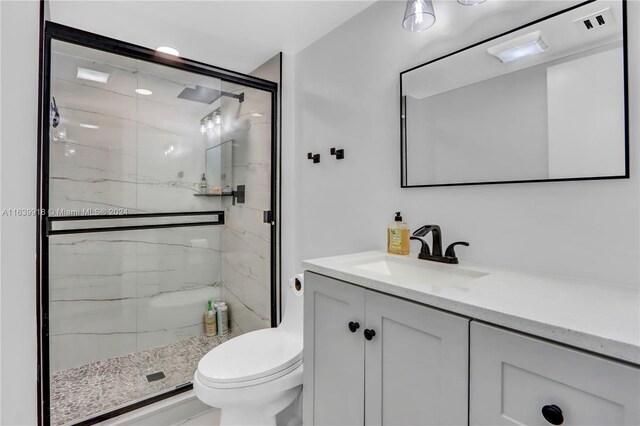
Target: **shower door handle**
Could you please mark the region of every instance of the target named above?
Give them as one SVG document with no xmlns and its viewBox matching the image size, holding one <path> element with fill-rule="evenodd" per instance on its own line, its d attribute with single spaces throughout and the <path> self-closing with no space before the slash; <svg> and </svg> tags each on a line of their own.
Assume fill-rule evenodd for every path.
<svg viewBox="0 0 640 426">
<path fill-rule="evenodd" d="M 271 210 L 267 211 L 263 211 L 263 222 L 271 225 L 275 225 L 275 221 L 273 219 L 273 214 Z"/>
</svg>

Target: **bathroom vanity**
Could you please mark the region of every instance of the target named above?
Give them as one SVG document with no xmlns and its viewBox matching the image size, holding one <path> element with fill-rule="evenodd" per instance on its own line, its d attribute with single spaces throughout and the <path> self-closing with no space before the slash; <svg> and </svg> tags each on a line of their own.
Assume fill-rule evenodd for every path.
<svg viewBox="0 0 640 426">
<path fill-rule="evenodd" d="M 304 362 L 304 425 L 367 425 L 436 424 L 440 425 L 565 424 L 631 425 L 640 423 L 640 301 L 637 289 L 497 270 L 470 264 L 442 265 L 410 257 L 389 255 L 383 252 L 367 252 L 305 261 Z"/>
</svg>

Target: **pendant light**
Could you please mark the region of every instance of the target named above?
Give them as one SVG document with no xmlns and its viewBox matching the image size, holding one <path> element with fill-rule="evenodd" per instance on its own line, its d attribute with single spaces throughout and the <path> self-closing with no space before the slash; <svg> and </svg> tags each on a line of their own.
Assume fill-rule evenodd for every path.
<svg viewBox="0 0 640 426">
<path fill-rule="evenodd" d="M 467 6 L 471 6 L 475 5 L 480 4 L 486 1 L 487 0 L 456 0 L 462 5 Z"/>
<path fill-rule="evenodd" d="M 403 23 L 404 28 L 409 31 L 417 32 L 425 30 L 432 26 L 435 22 L 436 18 L 431 0 L 408 0 L 405 11 Z"/>
</svg>

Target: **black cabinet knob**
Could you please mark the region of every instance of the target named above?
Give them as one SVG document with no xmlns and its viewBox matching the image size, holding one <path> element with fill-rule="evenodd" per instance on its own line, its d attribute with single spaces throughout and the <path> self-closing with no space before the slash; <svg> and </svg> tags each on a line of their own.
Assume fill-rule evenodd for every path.
<svg viewBox="0 0 640 426">
<path fill-rule="evenodd" d="M 348 326 L 349 330 L 353 333 L 355 333 L 360 326 L 358 322 L 352 322 L 354 321 L 350 322 L 349 322 Z"/>
<path fill-rule="evenodd" d="M 556 405 L 546 405 L 542 407 L 542 414 L 546 421 L 554 425 L 561 425 L 564 421 L 564 419 L 561 408 Z"/>
<path fill-rule="evenodd" d="M 369 329 L 365 329 L 363 333 L 366 340 L 372 340 L 373 338 L 376 334 L 374 330 Z"/>
</svg>

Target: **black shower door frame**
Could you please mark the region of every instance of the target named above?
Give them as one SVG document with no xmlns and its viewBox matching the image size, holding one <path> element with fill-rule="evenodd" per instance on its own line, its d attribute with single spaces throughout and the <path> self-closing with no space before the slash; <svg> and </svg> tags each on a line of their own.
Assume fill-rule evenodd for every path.
<svg viewBox="0 0 640 426">
<path fill-rule="evenodd" d="M 270 295 L 271 327 L 277 326 L 280 294 L 278 290 L 280 257 L 277 241 L 280 227 L 280 217 L 278 209 L 280 165 L 278 159 L 279 146 L 278 133 L 278 83 L 273 82 L 189 59 L 158 54 L 155 50 L 48 21 L 44 21 L 40 33 L 39 131 L 38 138 L 38 185 L 37 192 L 39 213 L 37 227 L 36 253 L 38 350 L 38 423 L 44 426 L 50 425 L 50 361 L 49 326 L 49 236 L 79 231 L 52 230 L 52 223 L 63 220 L 90 220 L 212 215 L 217 215 L 217 219 L 205 221 L 133 226 L 126 229 L 148 229 L 152 227 L 210 226 L 224 225 L 224 211 L 177 212 L 121 215 L 115 216 L 77 216 L 49 217 L 49 155 L 50 151 L 49 112 L 52 41 L 57 40 L 127 57 L 212 77 L 225 81 L 268 92 L 271 96 L 271 181 L 270 214 L 265 214 L 271 229 Z M 131 404 L 125 407 L 81 421 L 78 425 L 94 424 L 173 396 L 192 389 L 192 383 Z M 94 232 L 101 232 L 110 228 L 92 228 Z"/>
</svg>

